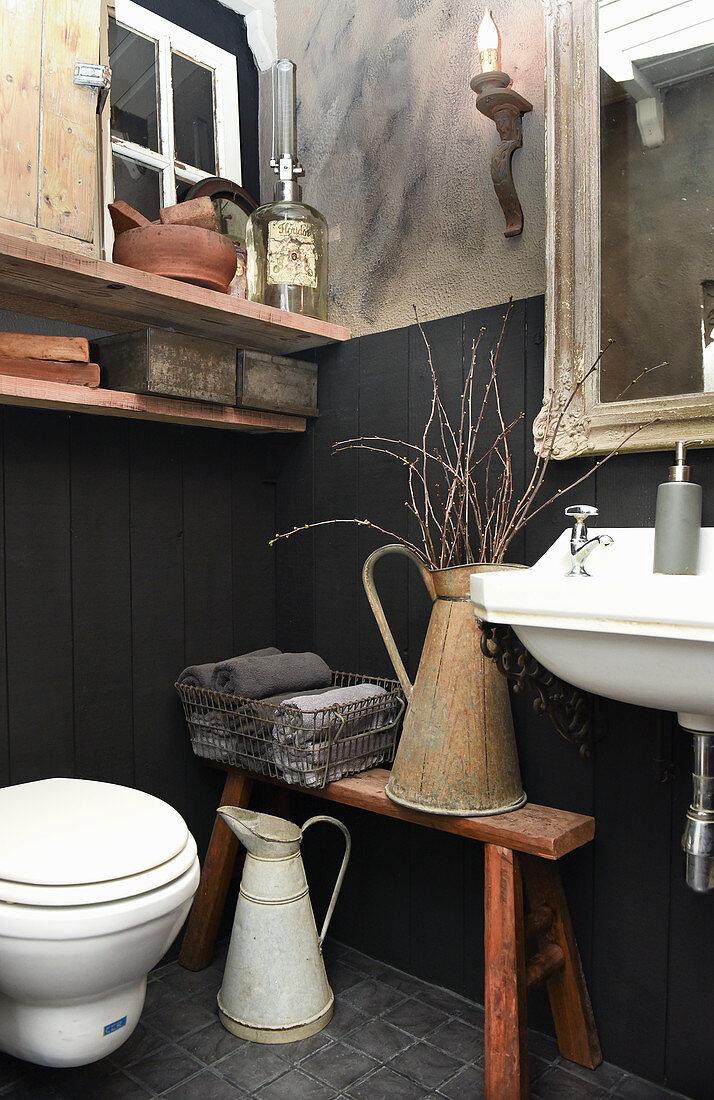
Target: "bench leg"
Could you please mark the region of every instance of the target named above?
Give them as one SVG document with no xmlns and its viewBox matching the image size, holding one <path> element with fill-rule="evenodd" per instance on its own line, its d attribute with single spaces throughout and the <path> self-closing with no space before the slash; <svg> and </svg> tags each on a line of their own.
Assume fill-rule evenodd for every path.
<svg viewBox="0 0 714 1100">
<path fill-rule="evenodd" d="M 493 844 L 485 844 L 485 1045 L 486 1049 L 485 1086 L 487 1100 L 527 1100 L 529 1093 L 529 1073 L 527 1051 L 526 978 L 522 884 L 518 856 L 513 850 Z"/>
<path fill-rule="evenodd" d="M 193 904 L 184 936 L 178 961 L 185 968 L 194 971 L 205 969 L 212 960 L 215 942 L 239 845 L 238 840 L 221 818 L 217 814 L 203 867 L 199 886 Z M 253 782 L 250 776 L 236 770 L 228 771 L 220 805 L 248 806 Z"/>
<path fill-rule="evenodd" d="M 581 962 L 557 863 L 524 854 L 521 859 L 526 891 L 531 909 L 544 906 L 552 912 L 552 921 L 549 928 L 538 936 L 538 946 L 542 950 L 554 944 L 562 951 L 564 965 L 549 976 L 546 983 L 560 1051 L 564 1058 L 594 1070 L 603 1060 L 590 1000 L 582 969 Z"/>
</svg>

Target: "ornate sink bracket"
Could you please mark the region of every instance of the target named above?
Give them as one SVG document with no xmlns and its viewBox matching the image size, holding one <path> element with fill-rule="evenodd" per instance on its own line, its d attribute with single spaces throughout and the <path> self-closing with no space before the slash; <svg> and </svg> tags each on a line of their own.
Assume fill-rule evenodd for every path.
<svg viewBox="0 0 714 1100">
<path fill-rule="evenodd" d="M 508 624 L 494 624 L 479 620 L 481 631 L 481 648 L 484 655 L 494 660 L 499 670 L 512 684 L 515 693 L 522 694 L 527 686 L 534 694 L 533 707 L 536 714 L 547 714 L 559 734 L 578 747 L 581 756 L 589 757 L 592 744 L 592 731 L 595 697 L 561 680 L 542 666 L 522 644 Z"/>
</svg>

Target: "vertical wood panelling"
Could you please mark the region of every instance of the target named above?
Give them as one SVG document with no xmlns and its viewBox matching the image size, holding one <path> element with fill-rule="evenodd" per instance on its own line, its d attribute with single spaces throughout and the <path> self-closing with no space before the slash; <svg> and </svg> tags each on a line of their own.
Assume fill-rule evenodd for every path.
<svg viewBox="0 0 714 1100">
<path fill-rule="evenodd" d="M 171 685 L 185 664 L 184 643 L 184 591 L 181 435 L 170 427 L 131 423 L 130 428 L 133 690 L 135 786 L 167 800 L 181 812 L 186 813 L 186 733 L 179 701 Z"/>
<path fill-rule="evenodd" d="M 270 545 L 276 525 L 275 489 L 276 475 L 275 459 L 269 441 L 241 437 L 233 441 L 232 497 L 233 595 L 233 650 L 237 653 L 276 644 L 277 633 L 276 592 L 276 575 L 277 555 Z M 298 599 L 301 594 L 301 577 L 298 584 Z"/>
<path fill-rule="evenodd" d="M 410 970 L 421 977 L 461 989 L 464 981 L 463 871 L 463 842 L 449 843 L 444 836 L 429 830 L 410 828 L 408 833 L 411 892 L 410 934 L 411 942 Z M 452 421 L 458 416 L 463 382 L 463 322 L 459 316 L 426 323 L 421 332 L 417 326 L 409 327 L 409 418 L 407 439 L 420 445 L 432 398 L 432 383 L 424 337 L 428 343 L 438 382 L 440 398 Z M 407 670 L 415 678 L 431 611 L 431 605 L 418 570 L 408 567 Z M 408 524 L 409 536 L 418 546 L 421 542 L 415 520 Z M 432 494 L 437 483 L 444 480 L 436 476 L 430 481 Z M 430 447 L 437 445 L 438 436 L 431 433 Z M 449 913 L 446 935 L 444 913 Z"/>
<path fill-rule="evenodd" d="M 132 786 L 134 776 L 134 756 L 132 710 L 131 570 L 129 530 L 130 501 L 129 496 L 128 422 L 78 416 L 71 419 L 71 527 L 74 691 L 75 775 Z"/>
<path fill-rule="evenodd" d="M 30 410 L 5 411 L 5 508 L 7 671 L 9 708 L 10 780 L 14 783 L 73 773 L 74 759 L 70 537 L 69 416 Z"/>
<path fill-rule="evenodd" d="M 357 455 L 354 451 L 332 455 L 332 443 L 356 437 L 359 433 L 359 341 L 353 341 L 344 348 L 329 348 L 322 362 L 319 392 L 320 416 L 314 428 L 315 520 L 357 517 L 358 499 Z M 333 669 L 359 672 L 359 579 L 361 567 L 357 546 L 357 526 L 352 524 L 337 524 L 321 528 L 315 533 L 316 573 L 315 608 L 315 648 Z"/>
<path fill-rule="evenodd" d="M 231 436 L 227 433 L 191 428 L 182 431 L 184 619 L 185 663 L 192 664 L 221 659 L 233 653 L 233 625 L 231 499 Z M 223 778 L 194 757 L 184 726 L 182 747 L 186 762 L 187 802 L 187 819 L 202 856 L 208 843 Z M 174 677 L 182 670 L 177 667 Z"/>
<path fill-rule="evenodd" d="M 94 234 L 97 146 L 96 91 L 73 84 L 74 68 L 76 62 L 98 63 L 99 57 L 100 0 L 44 0 L 42 26 L 42 110 L 40 128 L 41 171 L 38 222 L 39 227 L 90 242 Z"/>
<path fill-rule="evenodd" d="M 311 531 L 302 531 L 297 535 L 276 543 L 271 551 L 276 572 L 280 613 L 277 620 L 277 644 L 282 650 L 300 652 L 314 649 L 315 579 L 315 534 Z M 310 425 L 304 437 L 282 442 L 284 458 L 280 476 L 277 483 L 276 522 L 275 533 L 282 533 L 312 522 L 314 515 L 314 426 Z"/>
<path fill-rule="evenodd" d="M 0 177 L 3 181 L 3 217 L 31 225 L 36 225 L 38 184 L 38 132 L 40 112 L 41 48 L 42 0 L 25 0 L 16 4 L 3 3 L 0 7 Z"/>
<path fill-rule="evenodd" d="M 363 911 L 360 920 L 364 949 L 373 955 L 383 943 L 395 965 L 409 969 L 412 953 L 410 914 L 413 910 L 410 880 L 410 832 L 397 823 L 385 831 L 385 819 L 370 816 L 366 822 L 357 821 L 358 867 L 372 868 L 374 890 L 360 903 L 357 891 L 361 875 L 351 888 L 350 905 Z M 401 440 L 407 439 L 408 421 L 407 391 L 409 362 L 408 330 L 397 331 L 359 339 L 359 434 Z M 357 515 L 396 533 L 407 531 L 406 470 L 395 460 L 374 452 L 357 451 L 359 497 Z M 359 655 L 354 671 L 396 678 L 361 582 L 361 568 L 373 549 L 395 539 L 360 526 L 355 528 L 358 572 L 356 582 L 359 604 Z M 408 666 L 408 564 L 401 558 L 385 558 L 378 563 L 375 576 L 384 609 L 403 659 Z M 389 859 L 374 861 L 371 853 L 387 843 Z M 394 898 L 394 904 L 385 908 L 381 901 L 387 890 Z M 389 369 L 389 393 L 384 392 L 385 369 Z"/>
</svg>

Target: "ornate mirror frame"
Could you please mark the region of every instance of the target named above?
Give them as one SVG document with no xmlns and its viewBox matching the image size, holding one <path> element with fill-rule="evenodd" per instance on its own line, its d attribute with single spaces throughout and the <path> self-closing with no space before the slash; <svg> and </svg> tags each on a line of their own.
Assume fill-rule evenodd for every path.
<svg viewBox="0 0 714 1100">
<path fill-rule="evenodd" d="M 546 321 L 544 407 L 533 426 L 536 449 L 542 443 L 547 421 L 546 410 L 552 391 L 560 408 L 595 361 L 600 347 L 600 159 L 597 0 L 545 0 L 546 66 Z M 714 392 L 604 403 L 599 400 L 597 371 L 576 394 L 561 425 L 553 457 L 563 459 L 582 454 L 607 453 L 616 448 L 629 451 L 667 449 L 678 439 L 695 439 L 714 445 Z M 642 430 L 620 447 L 621 442 L 642 424 Z"/>
</svg>

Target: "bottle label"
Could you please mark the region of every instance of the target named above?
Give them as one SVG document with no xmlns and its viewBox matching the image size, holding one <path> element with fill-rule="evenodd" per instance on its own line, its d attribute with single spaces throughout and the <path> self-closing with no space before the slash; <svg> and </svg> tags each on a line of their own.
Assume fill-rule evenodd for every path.
<svg viewBox="0 0 714 1100">
<path fill-rule="evenodd" d="M 273 285 L 280 284 L 317 288 L 317 261 L 314 228 L 308 221 L 286 219 L 270 222 L 268 229 L 267 283 Z"/>
</svg>

